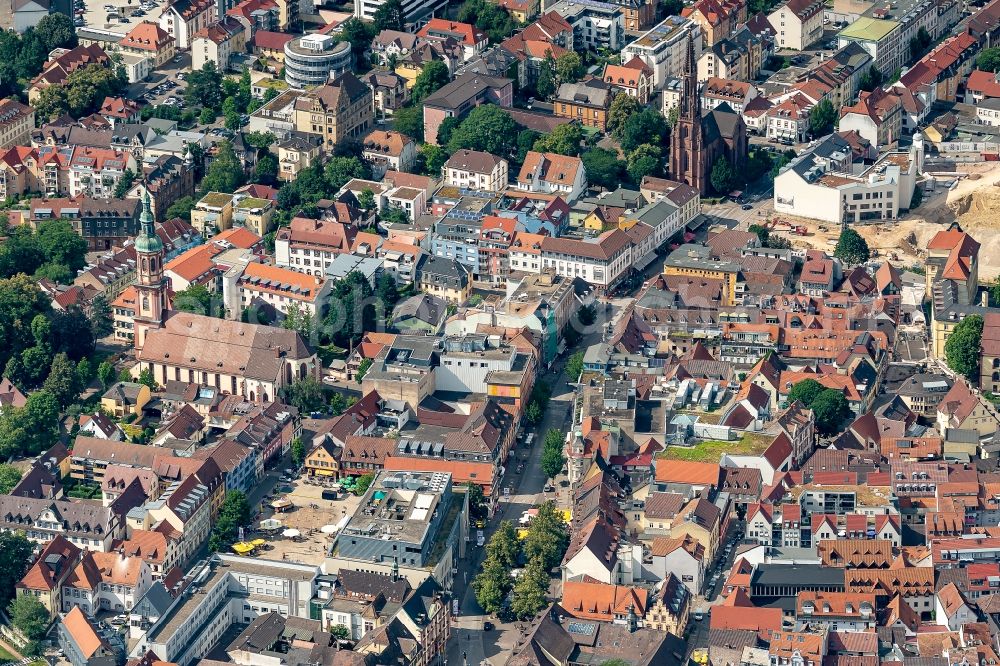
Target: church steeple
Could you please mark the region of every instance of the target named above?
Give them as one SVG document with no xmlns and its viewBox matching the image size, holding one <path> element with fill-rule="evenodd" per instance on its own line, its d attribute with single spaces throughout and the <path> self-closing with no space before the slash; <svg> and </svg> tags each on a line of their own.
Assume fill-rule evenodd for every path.
<svg viewBox="0 0 1000 666">
<path fill-rule="evenodd" d="M 688 184 L 704 195 L 707 190 L 707 179 L 697 75 L 697 61 L 694 38 L 690 32 L 687 37 L 687 49 L 678 116 L 671 135 L 670 158 L 670 178 Z"/>
<path fill-rule="evenodd" d="M 137 271 L 136 296 L 133 336 L 134 347 L 141 349 L 148 331 L 162 326 L 166 312 L 166 282 L 163 273 L 164 246 L 156 233 L 149 195 L 146 191 L 143 201 L 143 207 L 140 217 L 140 232 L 135 241 Z"/>
</svg>

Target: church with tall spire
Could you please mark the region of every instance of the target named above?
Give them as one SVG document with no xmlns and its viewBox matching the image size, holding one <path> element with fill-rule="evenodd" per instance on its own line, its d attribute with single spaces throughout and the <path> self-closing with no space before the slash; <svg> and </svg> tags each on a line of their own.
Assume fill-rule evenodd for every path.
<svg viewBox="0 0 1000 666">
<path fill-rule="evenodd" d="M 164 254 L 163 243 L 155 231 L 148 191 L 143 198 L 143 208 L 140 217 L 140 232 L 135 241 L 137 267 L 136 296 L 136 307 L 134 319 L 133 342 L 136 349 L 142 349 L 148 331 L 162 328 L 167 312 L 167 282 L 163 272 Z"/>
<path fill-rule="evenodd" d="M 671 135 L 669 174 L 672 179 L 690 185 L 706 196 L 711 190 L 711 171 L 720 157 L 725 157 L 738 174 L 745 168 L 748 154 L 748 143 L 746 126 L 740 114 L 735 111 L 725 102 L 706 112 L 701 111 L 700 96 L 697 75 L 697 65 L 693 37 L 689 34 L 687 38 L 687 49 L 678 116 Z"/>
</svg>

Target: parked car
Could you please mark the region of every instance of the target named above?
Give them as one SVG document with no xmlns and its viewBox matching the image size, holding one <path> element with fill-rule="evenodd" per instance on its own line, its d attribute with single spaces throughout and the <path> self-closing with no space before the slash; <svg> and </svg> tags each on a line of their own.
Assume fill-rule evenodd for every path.
<svg viewBox="0 0 1000 666">
<path fill-rule="evenodd" d="M 483 547 L 485 543 L 485 538 L 484 531 L 480 529 L 481 530 L 477 530 L 476 537 L 477 547 Z"/>
<path fill-rule="evenodd" d="M 746 203 L 747 204 L 743 204 L 741 207 L 742 210 L 750 210 L 753 208 L 752 204 Z"/>
</svg>

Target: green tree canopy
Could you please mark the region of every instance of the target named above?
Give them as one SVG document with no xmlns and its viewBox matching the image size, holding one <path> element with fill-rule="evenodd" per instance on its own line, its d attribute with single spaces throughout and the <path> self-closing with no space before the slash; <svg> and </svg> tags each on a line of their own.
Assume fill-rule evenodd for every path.
<svg viewBox="0 0 1000 666">
<path fill-rule="evenodd" d="M 97 373 L 98 378 L 105 390 L 111 386 L 115 381 L 117 377 L 117 373 L 113 364 L 108 361 L 103 361 L 98 367 Z"/>
<path fill-rule="evenodd" d="M 844 395 L 840 390 L 832 389 L 824 389 L 813 401 L 810 407 L 814 413 L 817 428 L 823 435 L 831 435 L 839 432 L 842 424 L 851 414 L 850 407 Z"/>
<path fill-rule="evenodd" d="M 201 191 L 203 195 L 212 192 L 232 193 L 246 182 L 242 162 L 236 155 L 232 145 L 229 141 L 223 140 L 217 146 L 217 152 L 206 172 L 201 184 Z"/>
<path fill-rule="evenodd" d="M 552 96 L 556 90 L 556 78 L 555 61 L 550 50 L 547 50 L 544 58 L 539 68 L 534 85 L 535 93 L 539 99 L 544 100 Z"/>
<path fill-rule="evenodd" d="M 214 61 L 208 60 L 201 69 L 192 72 L 186 77 L 185 100 L 190 105 L 204 107 L 218 112 L 221 108 L 223 103 L 222 76 L 218 71 Z"/>
<path fill-rule="evenodd" d="M 418 141 L 422 141 L 424 136 L 423 111 L 421 106 L 417 105 L 412 105 L 395 110 L 393 117 L 393 125 L 395 130 Z"/>
<path fill-rule="evenodd" d="M 616 189 L 622 182 L 624 164 L 615 152 L 603 148 L 595 147 L 585 151 L 580 155 L 586 170 L 588 182 L 592 185 L 600 186 L 610 190 Z M 616 100 L 628 97 L 627 95 L 619 95 Z"/>
<path fill-rule="evenodd" d="M 627 119 L 633 115 L 639 113 L 641 106 L 636 97 L 624 94 L 620 94 L 615 96 L 609 109 L 607 117 L 607 131 L 615 138 L 621 141 Z"/>
<path fill-rule="evenodd" d="M 511 155 L 513 146 L 517 136 L 517 126 L 510 114 L 495 104 L 484 104 L 472 110 L 454 131 L 448 144 L 448 150 L 453 153 L 461 149 L 466 149 L 484 151 L 499 156 Z"/>
<path fill-rule="evenodd" d="M 479 572 L 472 581 L 472 586 L 478 603 L 486 613 L 495 614 L 501 610 L 504 602 L 513 585 L 508 568 L 495 558 L 487 557 L 482 564 Z"/>
<path fill-rule="evenodd" d="M 538 512 L 528 528 L 528 532 L 523 542 L 523 554 L 529 560 L 540 556 L 544 570 L 548 571 L 560 564 L 569 541 L 568 528 L 561 513 L 552 501 L 546 501 L 538 507 Z"/>
<path fill-rule="evenodd" d="M 305 377 L 282 389 L 282 397 L 285 402 L 296 407 L 302 412 L 306 413 L 321 410 L 328 404 L 322 383 L 311 377 Z"/>
<path fill-rule="evenodd" d="M 560 83 L 572 83 L 576 82 L 583 76 L 584 70 L 583 62 L 579 54 L 573 51 L 570 51 L 559 56 L 556 60 L 555 64 L 557 77 Z"/>
<path fill-rule="evenodd" d="M 36 33 L 44 40 L 46 49 L 51 50 L 58 48 L 73 49 L 78 43 L 74 24 L 70 17 L 60 12 L 54 12 L 43 17 L 35 27 Z"/>
<path fill-rule="evenodd" d="M 548 134 L 541 135 L 535 143 L 534 150 L 538 152 L 547 152 L 561 155 L 576 156 L 580 154 L 583 132 L 581 126 L 575 123 L 565 123 L 558 126 Z"/>
<path fill-rule="evenodd" d="M 945 343 L 945 354 L 947 365 L 952 371 L 973 381 L 978 381 L 980 371 L 981 343 L 984 323 L 983 316 L 974 314 L 966 317 L 956 325 Z"/>
<path fill-rule="evenodd" d="M 547 606 L 547 600 L 550 578 L 541 558 L 536 556 L 523 568 L 514 585 L 511 597 L 511 611 L 518 619 L 525 620 L 532 618 Z"/>
<path fill-rule="evenodd" d="M 824 386 L 814 379 L 806 379 L 795 384 L 788 392 L 788 402 L 791 403 L 798 401 L 802 402 L 807 408 L 811 406 L 815 399 L 825 390 Z"/>
<path fill-rule="evenodd" d="M 499 5 L 488 0 L 466 0 L 458 10 L 458 20 L 475 25 L 485 31 L 491 41 L 497 43 L 509 36 L 516 29 L 517 24 L 508 11 Z"/>
<path fill-rule="evenodd" d="M 5 608 L 15 593 L 15 587 L 27 571 L 32 562 L 33 545 L 22 532 L 6 532 L 0 532 L 0 604 Z"/>
<path fill-rule="evenodd" d="M 197 203 L 195 199 L 189 195 L 176 200 L 167 210 L 166 215 L 167 219 L 180 218 L 186 221 L 190 222 L 191 212 Z"/>
<path fill-rule="evenodd" d="M 450 72 L 444 62 L 439 60 L 432 60 L 423 66 L 420 73 L 416 78 L 411 93 L 411 97 L 414 104 L 418 103 L 432 94 L 445 85 L 450 82 L 451 78 Z"/>
<path fill-rule="evenodd" d="M 572 381 L 577 381 L 582 374 L 584 363 L 584 354 L 582 351 L 578 351 L 569 357 L 566 364 L 566 373 L 568 378 Z"/>
<path fill-rule="evenodd" d="M 732 165 L 724 155 L 720 155 L 717 159 L 712 168 L 710 175 L 710 179 L 712 186 L 716 193 L 723 195 L 728 194 L 736 186 L 738 177 Z"/>
<path fill-rule="evenodd" d="M 837 113 L 831 102 L 827 99 L 823 99 L 810 110 L 809 115 L 809 124 L 811 134 L 815 137 L 819 137 L 828 134 L 833 130 L 837 117 Z"/>
<path fill-rule="evenodd" d="M 15 597 L 8 606 L 8 610 L 12 624 L 24 634 L 29 640 L 36 641 L 43 638 L 48 628 L 50 621 L 50 616 L 48 611 L 38 598 L 30 594 L 25 594 Z"/>
<path fill-rule="evenodd" d="M 21 479 L 22 475 L 21 471 L 12 465 L 7 463 L 0 463 L 0 494 L 8 495 Z"/>
<path fill-rule="evenodd" d="M 985 48 L 981 50 L 976 60 L 976 69 L 994 73 L 1000 70 L 1000 47 Z"/>
<path fill-rule="evenodd" d="M 662 145 L 668 131 L 666 120 L 662 114 L 650 108 L 646 108 L 639 112 L 629 115 L 624 123 L 620 141 L 622 149 L 628 154 L 642 144 Z"/>
<path fill-rule="evenodd" d="M 850 227 L 847 227 L 842 230 L 834 251 L 834 256 L 838 258 L 845 264 L 849 266 L 858 265 L 868 261 L 870 257 L 870 252 L 868 244 L 864 239 L 857 231 Z"/>
<path fill-rule="evenodd" d="M 386 0 L 379 5 L 373 16 L 373 24 L 375 31 L 379 32 L 386 30 L 403 31 L 405 28 L 405 12 L 401 0 Z"/>
<path fill-rule="evenodd" d="M 174 310 L 209 316 L 216 316 L 215 308 L 213 306 L 213 295 L 205 285 L 192 285 L 185 289 L 175 294 L 172 302 Z"/>
<path fill-rule="evenodd" d="M 658 175 L 661 170 L 661 152 L 658 146 L 647 144 L 642 144 L 629 154 L 627 165 L 627 171 L 630 178 L 634 184 L 640 185 L 644 177 L 652 175 Z"/>
<path fill-rule="evenodd" d="M 873 65 L 863 73 L 859 81 L 859 86 L 860 90 L 870 92 L 881 86 L 884 79 L 883 73 L 876 67 Z"/>
<path fill-rule="evenodd" d="M 517 532 L 512 522 L 504 519 L 500 524 L 486 545 L 487 558 L 491 558 L 500 563 L 509 571 L 518 565 L 520 554 L 520 544 L 517 537 Z"/>
<path fill-rule="evenodd" d="M 374 473 L 369 472 L 358 477 L 354 486 L 354 493 L 360 496 L 367 492 L 367 491 L 375 477 Z"/>
</svg>

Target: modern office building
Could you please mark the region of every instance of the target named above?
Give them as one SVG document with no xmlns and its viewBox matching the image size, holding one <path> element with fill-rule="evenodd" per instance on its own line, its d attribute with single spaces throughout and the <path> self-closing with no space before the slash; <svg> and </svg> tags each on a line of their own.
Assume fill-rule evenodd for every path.
<svg viewBox="0 0 1000 666">
<path fill-rule="evenodd" d="M 324 85 L 330 79 L 350 70 L 353 64 L 353 56 L 350 43 L 346 41 L 339 41 L 331 35 L 309 34 L 289 41 L 284 45 L 285 63 L 285 79 L 289 86 L 296 88 Z"/>
</svg>

